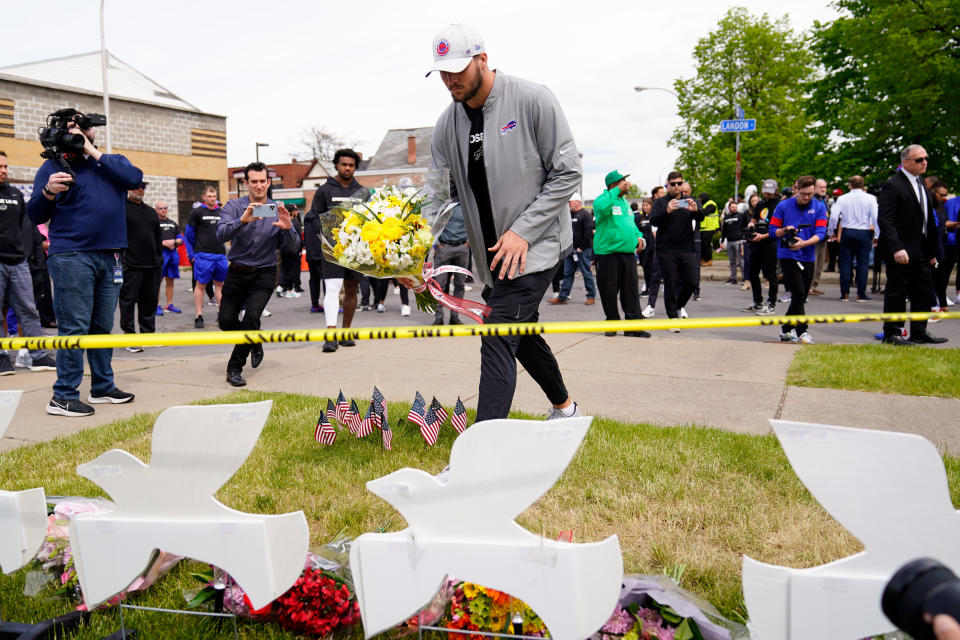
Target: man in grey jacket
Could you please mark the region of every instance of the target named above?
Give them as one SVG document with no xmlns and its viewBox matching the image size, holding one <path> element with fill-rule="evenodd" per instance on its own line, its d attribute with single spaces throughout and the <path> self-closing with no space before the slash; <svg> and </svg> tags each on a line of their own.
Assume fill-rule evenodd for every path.
<svg viewBox="0 0 960 640">
<path fill-rule="evenodd" d="M 472 28 L 456 23 L 441 30 L 433 40 L 434 65 L 428 74 L 438 70 L 454 101 L 437 120 L 431 144 L 431 169 L 433 175 L 450 176 L 460 201 L 479 280 L 485 285 L 482 296 L 490 308 L 489 323 L 537 322 L 539 317 L 538 308 L 556 270 L 573 247 L 567 202 L 580 183 L 581 167 L 573 136 L 554 95 L 548 88 L 489 69 L 481 36 Z M 482 337 L 477 421 L 507 417 L 515 390 L 518 360 L 542 388 L 553 406 L 550 419 L 580 415 L 577 405 L 569 397 L 556 360 L 542 336 Z M 437 193 L 431 200 L 439 205 Z"/>
</svg>

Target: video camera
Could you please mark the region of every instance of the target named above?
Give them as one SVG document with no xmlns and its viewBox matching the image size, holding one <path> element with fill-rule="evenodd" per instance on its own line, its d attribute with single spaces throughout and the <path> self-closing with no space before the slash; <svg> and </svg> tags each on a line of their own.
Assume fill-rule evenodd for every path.
<svg viewBox="0 0 960 640">
<path fill-rule="evenodd" d="M 38 133 L 39 139 L 44 149 L 41 156 L 58 162 L 62 170 L 77 179 L 65 157 L 66 154 L 78 155 L 83 152 L 85 137 L 81 134 L 68 132 L 71 125 L 75 123 L 80 129 L 88 129 L 92 127 L 106 125 L 106 117 L 101 114 L 83 114 L 72 108 L 64 108 L 47 116 L 47 126 L 40 129 Z M 73 186 L 71 181 L 67 186 Z"/>
<path fill-rule="evenodd" d="M 794 228 L 783 228 L 783 234 L 781 237 L 781 245 L 783 248 L 792 249 L 800 240 L 797 236 L 798 229 L 802 229 L 809 228 L 813 225 L 807 224 L 801 224 Z"/>
<path fill-rule="evenodd" d="M 936 560 L 925 558 L 921 558 L 907 563 L 896 572 L 885 587 L 881 601 L 882 611 L 898 628 L 906 632 L 916 640 L 935 640 L 932 626 L 925 618 L 925 613 L 931 617 L 944 612 L 960 621 L 960 579 L 948 568 Z"/>
<path fill-rule="evenodd" d="M 745 227 L 744 234 L 748 241 L 753 241 L 758 235 L 763 236 L 769 236 L 769 219 L 755 219 L 753 222 L 754 225 L 752 229 Z"/>
</svg>

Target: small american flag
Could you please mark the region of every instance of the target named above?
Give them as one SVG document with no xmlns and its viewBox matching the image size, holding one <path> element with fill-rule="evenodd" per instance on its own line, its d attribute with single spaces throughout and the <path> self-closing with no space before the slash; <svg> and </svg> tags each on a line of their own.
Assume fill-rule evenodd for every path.
<svg viewBox="0 0 960 640">
<path fill-rule="evenodd" d="M 408 414 L 407 419 L 409 421 L 420 426 L 421 430 L 425 428 L 427 425 L 425 418 L 426 404 L 424 397 L 417 390 L 414 402 Z"/>
<path fill-rule="evenodd" d="M 350 406 L 347 402 L 344 395 L 340 389 L 338 396 L 336 407 L 336 419 L 342 424 L 349 426 L 347 419 L 348 413 Z"/>
<path fill-rule="evenodd" d="M 358 407 L 355 400 L 351 400 L 350 405 L 345 417 L 346 423 L 350 432 L 356 434 L 362 420 L 361 416 L 360 416 Z"/>
<path fill-rule="evenodd" d="M 451 418 L 451 423 L 458 433 L 462 433 L 467 426 L 467 415 L 466 410 L 460 398 L 458 396 L 453 414 Z"/>
<path fill-rule="evenodd" d="M 436 417 L 439 422 L 438 428 L 443 425 L 448 415 L 447 411 L 443 407 L 435 397 L 434 397 L 431 402 L 430 408 L 434 411 Z"/>
<path fill-rule="evenodd" d="M 392 443 L 393 431 L 390 429 L 389 424 L 384 421 L 381 425 L 381 429 L 382 437 L 384 448 L 388 450 L 392 450 Z"/>
<path fill-rule="evenodd" d="M 373 401 L 375 413 L 380 417 L 380 421 L 381 429 L 385 425 L 389 428 L 389 424 L 387 421 L 387 403 L 384 396 L 375 385 L 373 392 Z"/>
<path fill-rule="evenodd" d="M 315 432 L 315 438 L 318 443 L 326 445 L 332 445 L 335 441 L 337 434 L 328 420 L 325 415 L 320 415 Z"/>
<path fill-rule="evenodd" d="M 331 399 L 328 398 L 327 402 L 326 415 L 326 421 L 331 423 L 335 420 L 339 420 L 337 414 L 336 407 Z"/>
<path fill-rule="evenodd" d="M 432 407 L 427 409 L 425 419 L 425 423 L 421 426 L 420 431 L 425 440 L 430 446 L 434 446 L 437 440 L 441 424 L 437 418 Z"/>
<path fill-rule="evenodd" d="M 380 417 L 374 410 L 374 403 L 371 403 L 364 418 L 360 422 L 356 432 L 356 437 L 359 438 L 365 437 L 373 432 L 374 426 L 379 427 Z"/>
</svg>

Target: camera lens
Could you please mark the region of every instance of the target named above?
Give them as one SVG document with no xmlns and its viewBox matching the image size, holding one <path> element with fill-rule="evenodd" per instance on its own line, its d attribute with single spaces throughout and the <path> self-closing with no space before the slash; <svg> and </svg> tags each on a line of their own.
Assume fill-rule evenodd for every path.
<svg viewBox="0 0 960 640">
<path fill-rule="evenodd" d="M 900 629 L 906 632 L 916 640 L 935 640 L 931 625 L 925 621 L 924 614 L 936 615 L 940 613 L 947 613 L 960 621 L 960 581 L 952 571 L 938 561 L 928 558 L 923 558 L 909 562 L 898 570 L 889 581 L 882 595 L 881 604 L 884 614 Z"/>
</svg>

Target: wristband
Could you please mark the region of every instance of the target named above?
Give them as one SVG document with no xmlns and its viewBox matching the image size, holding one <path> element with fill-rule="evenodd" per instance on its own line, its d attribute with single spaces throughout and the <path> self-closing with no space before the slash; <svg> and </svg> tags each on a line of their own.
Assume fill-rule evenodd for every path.
<svg viewBox="0 0 960 640">
<path fill-rule="evenodd" d="M 48 189 L 47 185 L 45 184 L 42 188 L 42 192 L 46 195 L 48 195 L 54 198 L 56 194 Z"/>
</svg>

